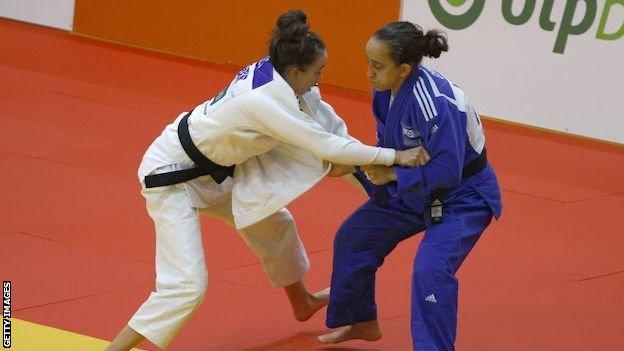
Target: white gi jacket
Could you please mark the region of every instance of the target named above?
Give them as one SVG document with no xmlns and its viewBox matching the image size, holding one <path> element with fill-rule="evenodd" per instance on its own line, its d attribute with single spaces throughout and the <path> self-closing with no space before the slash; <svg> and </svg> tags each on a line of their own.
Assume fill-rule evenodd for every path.
<svg viewBox="0 0 624 351">
<path fill-rule="evenodd" d="M 227 88 L 215 97 L 196 107 L 189 118 L 189 132 L 197 148 L 212 161 L 223 166 L 236 165 L 231 189 L 232 195 L 232 208 L 236 229 L 245 228 L 276 212 L 321 180 L 330 169 L 322 160 L 344 164 L 361 165 L 368 164 L 393 165 L 395 157 L 395 150 L 365 145 L 348 136 L 345 124 L 328 104 L 322 101 L 317 87 L 304 95 L 301 104 L 292 89 L 273 67 L 269 59 L 265 58 L 241 70 Z M 180 144 L 177 133 L 177 126 L 183 114 L 166 128 L 148 149 L 139 168 L 139 177 L 142 182 L 145 176 L 163 167 L 169 170 L 189 168 L 193 165 Z M 213 198 L 220 193 L 229 191 L 227 184 L 207 186 L 198 179 L 185 183 L 192 205 L 199 208 L 209 207 Z"/>
</svg>

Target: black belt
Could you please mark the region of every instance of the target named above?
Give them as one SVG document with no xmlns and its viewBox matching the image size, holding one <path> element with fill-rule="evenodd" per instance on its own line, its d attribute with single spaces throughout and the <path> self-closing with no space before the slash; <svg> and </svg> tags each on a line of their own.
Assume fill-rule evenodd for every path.
<svg viewBox="0 0 624 351">
<path fill-rule="evenodd" d="M 484 148 L 480 155 L 472 161 L 463 169 L 462 174 L 462 179 L 466 179 L 477 174 L 483 170 L 488 164 L 487 159 L 486 149 Z M 439 188 L 431 192 L 432 199 L 442 199 L 451 191 L 447 188 Z"/>
<path fill-rule="evenodd" d="M 199 151 L 191 139 L 188 127 L 188 119 L 192 112 L 188 112 L 181 120 L 178 126 L 177 131 L 182 147 L 191 160 L 195 163 L 195 167 L 188 169 L 149 175 L 144 178 L 146 188 L 150 188 L 176 184 L 184 182 L 201 176 L 210 175 L 219 184 L 223 182 L 228 176 L 233 176 L 234 166 L 227 167 L 216 164 L 209 159 Z"/>
</svg>

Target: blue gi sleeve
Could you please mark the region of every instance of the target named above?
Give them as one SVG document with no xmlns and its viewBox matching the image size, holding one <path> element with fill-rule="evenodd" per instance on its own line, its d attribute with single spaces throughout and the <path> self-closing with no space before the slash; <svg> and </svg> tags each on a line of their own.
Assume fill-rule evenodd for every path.
<svg viewBox="0 0 624 351">
<path fill-rule="evenodd" d="M 377 123 L 377 128 L 376 132 L 377 140 L 376 146 L 380 147 L 384 147 L 382 146 L 385 145 L 384 141 L 383 130 L 383 126 L 379 123 Z"/>
<path fill-rule="evenodd" d="M 381 185 L 375 185 L 369 181 L 359 167 L 356 166 L 357 172 L 353 174 L 355 178 L 361 185 L 364 189 L 371 200 L 380 205 L 384 204 L 388 201 L 389 197 L 388 192 L 385 186 Z"/>
<path fill-rule="evenodd" d="M 407 168 L 398 166 L 394 166 L 398 181 L 387 184 L 387 189 L 391 196 L 397 196 L 403 193 L 412 191 L 427 194 L 436 189 L 452 187 L 458 184 L 461 180 L 465 150 L 465 127 L 462 127 L 462 119 L 457 110 L 452 109 L 447 104 L 439 104 L 438 109 L 439 114 L 428 123 L 422 123 L 428 130 L 421 130 L 421 135 L 430 135 L 425 140 L 425 148 L 431 156 L 430 162 L 422 167 Z M 423 118 L 417 115 L 413 118 Z"/>
</svg>

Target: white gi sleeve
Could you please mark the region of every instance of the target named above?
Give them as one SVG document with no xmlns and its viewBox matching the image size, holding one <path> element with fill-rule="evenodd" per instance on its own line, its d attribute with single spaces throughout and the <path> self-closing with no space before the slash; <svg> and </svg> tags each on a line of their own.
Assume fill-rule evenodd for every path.
<svg viewBox="0 0 624 351">
<path fill-rule="evenodd" d="M 280 141 L 305 149 L 321 159 L 337 163 L 349 165 L 369 165 L 369 164 L 390 166 L 394 164 L 395 156 L 395 149 L 376 147 L 363 144 L 357 141 L 337 136 L 328 132 L 317 122 L 311 119 L 300 119 L 292 115 L 273 101 L 256 96 L 250 104 L 246 105 L 247 113 L 256 124 L 258 131 Z"/>
</svg>

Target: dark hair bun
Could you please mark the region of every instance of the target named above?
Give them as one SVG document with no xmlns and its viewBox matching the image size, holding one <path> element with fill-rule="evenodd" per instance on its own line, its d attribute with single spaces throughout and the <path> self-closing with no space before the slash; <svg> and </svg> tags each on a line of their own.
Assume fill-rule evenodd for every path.
<svg viewBox="0 0 624 351">
<path fill-rule="evenodd" d="M 277 36 L 287 39 L 296 39 L 305 36 L 309 30 L 309 26 L 307 22 L 307 16 L 303 11 L 299 10 L 290 10 L 279 17 L 277 21 Z"/>
<path fill-rule="evenodd" d="M 444 50 L 445 53 L 449 49 L 448 45 L 448 41 L 447 37 L 445 33 L 438 30 L 430 30 L 426 33 L 425 38 L 426 42 L 425 55 L 426 56 L 434 58 L 438 58 Z"/>
<path fill-rule="evenodd" d="M 269 44 L 269 55 L 274 68 L 282 75 L 288 67 L 293 65 L 301 69 L 304 69 L 315 61 L 324 50 L 325 46 L 321 38 L 313 32 L 309 32 L 309 27 L 306 14 L 300 10 L 290 10 L 279 17 L 277 21 L 277 26 L 272 30 L 272 34 Z"/>
</svg>

